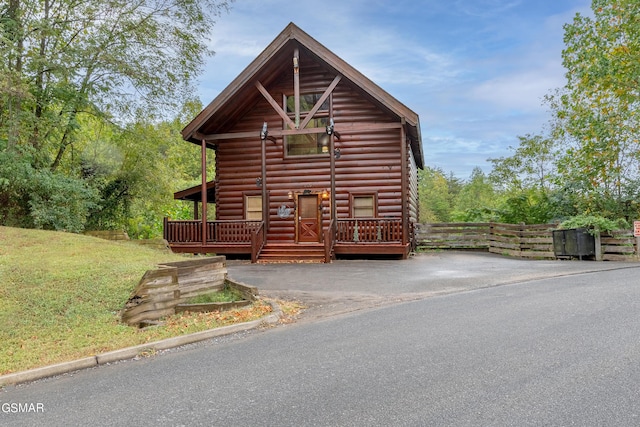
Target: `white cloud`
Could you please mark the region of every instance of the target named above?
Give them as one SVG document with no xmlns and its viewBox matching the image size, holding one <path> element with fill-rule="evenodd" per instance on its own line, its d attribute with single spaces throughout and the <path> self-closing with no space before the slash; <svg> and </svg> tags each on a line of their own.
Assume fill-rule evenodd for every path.
<svg viewBox="0 0 640 427">
<path fill-rule="evenodd" d="M 499 15 L 520 5 L 523 1 L 485 0 L 476 0 L 472 1 L 462 0 L 458 0 L 454 2 L 455 8 L 463 13 L 472 16 L 485 18 Z"/>
<path fill-rule="evenodd" d="M 501 76 L 482 82 L 472 89 L 470 96 L 477 101 L 486 103 L 510 111 L 530 112 L 540 110 L 543 98 L 553 88 L 561 86 L 564 82 L 562 68 L 549 63 L 549 66 L 534 70 L 522 70 L 516 73 Z"/>
<path fill-rule="evenodd" d="M 342 46 L 335 51 L 354 67 L 381 86 L 388 85 L 435 86 L 451 80 L 461 73 L 460 68 L 456 67 L 454 59 L 447 54 L 430 49 L 427 45 L 417 43 L 412 40 L 408 40 L 400 34 L 391 31 L 377 30 L 353 38 L 349 44 Z"/>
</svg>

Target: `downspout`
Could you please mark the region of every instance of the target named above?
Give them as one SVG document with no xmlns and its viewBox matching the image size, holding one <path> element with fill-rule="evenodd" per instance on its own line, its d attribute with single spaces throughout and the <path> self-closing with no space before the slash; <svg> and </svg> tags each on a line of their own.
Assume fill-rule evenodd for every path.
<svg viewBox="0 0 640 427">
<path fill-rule="evenodd" d="M 408 184 L 407 150 L 406 131 L 405 129 L 406 125 L 406 119 L 403 117 L 401 121 L 402 125 L 400 139 L 401 137 L 401 181 L 402 217 L 402 244 L 405 245 L 408 243 L 409 226 L 408 221 L 408 201 L 409 197 Z"/>
<path fill-rule="evenodd" d="M 202 180 L 201 188 L 202 218 L 201 226 L 202 240 L 202 247 L 206 246 L 207 242 L 207 185 L 206 162 L 206 143 L 205 139 L 201 139 L 201 158 Z"/>
<path fill-rule="evenodd" d="M 266 168 L 266 143 L 267 139 L 263 139 L 261 142 L 261 175 L 262 197 L 262 221 L 264 222 L 265 230 L 265 241 L 267 231 L 269 215 L 268 209 L 267 196 L 268 195 L 266 177 L 267 173 Z"/>
<path fill-rule="evenodd" d="M 336 219 L 336 203 L 335 194 L 336 190 L 335 169 L 335 141 L 333 133 L 330 136 L 330 146 L 329 150 L 330 156 L 330 201 L 331 205 L 330 216 L 330 220 Z"/>
</svg>

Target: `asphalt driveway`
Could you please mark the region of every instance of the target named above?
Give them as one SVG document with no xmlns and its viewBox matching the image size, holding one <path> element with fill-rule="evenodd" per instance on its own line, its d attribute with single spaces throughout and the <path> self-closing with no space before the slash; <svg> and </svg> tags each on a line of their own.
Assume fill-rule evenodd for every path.
<svg viewBox="0 0 640 427">
<path fill-rule="evenodd" d="M 301 301 L 308 307 L 302 319 L 315 319 L 410 300 L 420 299 L 432 296 L 545 278 L 581 274 L 598 271 L 640 267 L 640 263 L 555 260 L 531 260 L 510 258 L 488 253 L 447 251 L 434 253 L 420 253 L 406 260 L 337 260 L 330 264 L 285 263 L 281 264 L 253 264 L 243 261 L 228 260 L 227 265 L 230 278 L 258 287 L 261 295 L 280 299 Z"/>
</svg>

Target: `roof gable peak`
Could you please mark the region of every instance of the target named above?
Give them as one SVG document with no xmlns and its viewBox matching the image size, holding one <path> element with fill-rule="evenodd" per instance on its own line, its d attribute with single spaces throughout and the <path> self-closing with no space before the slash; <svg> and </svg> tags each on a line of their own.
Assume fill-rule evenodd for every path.
<svg viewBox="0 0 640 427">
<path fill-rule="evenodd" d="M 418 157 L 422 159 L 420 128 L 418 115 L 364 75 L 339 57 L 304 31 L 291 21 L 281 32 L 228 86 L 182 130 L 183 139 L 195 142 L 199 140 L 200 130 L 214 115 L 226 106 L 236 101 L 239 94 L 244 93 L 248 90 L 255 91 L 257 82 L 263 77 L 269 74 L 269 70 L 273 68 L 274 62 L 284 54 L 283 50 L 293 42 L 297 43 L 311 53 L 315 58 L 337 74 L 341 76 L 364 93 L 373 101 L 395 115 L 413 129 L 413 133 L 417 139 L 416 144 L 419 151 Z"/>
</svg>

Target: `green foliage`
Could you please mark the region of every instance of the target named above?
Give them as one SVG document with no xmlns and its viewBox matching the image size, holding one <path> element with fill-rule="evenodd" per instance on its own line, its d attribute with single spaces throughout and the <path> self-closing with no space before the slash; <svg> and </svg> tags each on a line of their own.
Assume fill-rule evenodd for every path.
<svg viewBox="0 0 640 427">
<path fill-rule="evenodd" d="M 119 136 L 117 144 L 123 154 L 122 172 L 127 172 L 131 202 L 127 220 L 124 224 L 131 237 L 148 238 L 160 237 L 162 233 L 162 220 L 165 216 L 175 219 L 193 219 L 192 203 L 173 200 L 173 193 L 201 182 L 201 172 L 200 147 L 182 140 L 180 132 L 184 124 L 176 120 L 155 124 L 145 123 L 141 121 L 128 127 Z M 214 176 L 215 154 L 208 152 L 207 175 Z"/>
<path fill-rule="evenodd" d="M 516 224 L 522 223 L 529 224 L 544 224 L 550 222 L 554 217 L 554 207 L 546 192 L 537 188 L 528 188 L 505 197 L 499 207 L 499 217 L 498 221 L 505 223 Z"/>
<path fill-rule="evenodd" d="M 559 227 L 563 229 L 582 228 L 586 228 L 595 233 L 600 232 L 610 232 L 621 229 L 628 228 L 630 223 L 623 219 L 612 220 L 601 216 L 591 215 L 577 215 L 562 222 Z"/>
<path fill-rule="evenodd" d="M 572 22 L 565 25 L 565 48 L 562 54 L 567 80 L 565 86 L 545 98 L 554 115 L 549 135 L 521 135 L 512 155 L 489 160 L 493 166 L 488 181 L 478 169 L 455 196 L 449 218 L 458 221 L 498 221 L 512 223 L 545 223 L 574 217 L 606 230 L 612 226 L 601 221 L 630 222 L 640 217 L 640 90 L 640 3 L 636 0 L 592 0 L 593 16 L 576 15 Z M 427 219 L 438 218 L 438 207 L 442 205 L 434 194 L 445 194 L 443 186 L 431 180 L 432 189 L 421 194 L 421 207 Z"/>
<path fill-rule="evenodd" d="M 456 211 L 452 213 L 452 220 L 455 222 L 491 222 L 498 221 L 499 217 L 498 213 L 493 209 L 486 207 L 470 207 L 462 211 Z"/>
<path fill-rule="evenodd" d="M 119 0 L 95 0 L 90 2 L 22 0 L 10 3 L 9 7 L 0 9 L 2 21 L 0 52 L 0 135 L 6 135 L 10 146 L 26 144 L 46 151 L 52 169 L 59 168 L 67 151 L 74 143 L 83 117 L 92 116 L 108 119 L 115 114 L 120 119 L 128 119 L 143 108 L 149 118 L 174 110 L 181 101 L 191 96 L 193 84 L 204 63 L 204 57 L 209 54 L 207 34 L 215 19 L 227 6 L 227 2 L 215 0 L 164 2 L 141 0 L 134 2 Z"/>
<path fill-rule="evenodd" d="M 640 130 L 640 94 L 638 90 L 640 71 L 640 4 L 635 0 L 592 0 L 593 17 L 577 14 L 572 23 L 565 25 L 565 49 L 563 53 L 563 64 L 567 70 L 567 82 L 564 88 L 548 98 L 551 108 L 555 112 L 554 135 L 567 148 L 558 162 L 558 185 L 566 185 L 580 190 L 582 211 L 594 212 L 608 217 L 622 215 L 628 217 L 634 213 L 623 207 L 638 199 L 638 186 L 640 162 L 638 134 Z"/>
<path fill-rule="evenodd" d="M 226 285 L 222 290 L 201 295 L 196 296 L 189 299 L 186 303 L 189 304 L 200 304 L 222 302 L 229 302 L 240 301 L 244 299 L 244 297 L 240 291 L 230 286 Z"/>
<path fill-rule="evenodd" d="M 17 146 L 9 149 L 5 140 L 0 147 L 0 222 L 7 225 L 74 231 L 86 229 L 116 229 L 127 230 L 132 238 L 154 238 L 162 235 L 162 218 L 166 216 L 176 219 L 193 219 L 193 204 L 173 200 L 173 192 L 192 186 L 200 181 L 200 147 L 182 140 L 180 130 L 185 124 L 176 119 L 152 124 L 140 117 L 138 122 L 123 128 L 95 119 L 80 119 L 75 146 L 80 153 L 56 171 L 38 166 L 37 151 L 27 146 Z M 214 176 L 215 154 L 208 153 L 208 174 Z M 200 103 L 189 102 L 189 109 L 200 108 Z M 210 208 L 211 214 L 215 216 L 215 210 Z"/>
<path fill-rule="evenodd" d="M 200 179 L 199 148 L 181 140 L 180 129 L 203 108 L 192 96 L 193 84 L 209 52 L 207 35 L 215 17 L 227 7 L 228 1 L 214 0 L 176 2 L 101 0 L 90 2 L 20 0 L 0 7 L 0 224 L 79 231 L 84 228 L 103 229 L 135 228 L 135 236 L 156 237 L 160 234 L 162 215 L 175 209 L 172 193 Z M 177 110 L 181 102 L 185 104 L 173 119 L 161 120 Z"/>
<path fill-rule="evenodd" d="M 532 135 L 518 136 L 519 144 L 516 148 L 510 147 L 514 154 L 508 157 L 503 157 L 489 160 L 493 165 L 489 178 L 497 185 L 506 190 L 521 190 L 525 188 L 538 188 L 545 191 L 550 188 L 552 178 L 556 169 L 555 162 L 557 155 L 557 149 L 555 145 L 555 141 L 551 138 L 540 135 Z"/>
<path fill-rule="evenodd" d="M 473 222 L 482 222 L 493 221 L 497 219 L 495 210 L 497 206 L 497 200 L 495 191 L 493 185 L 480 168 L 476 167 L 472 172 L 470 179 L 462 187 L 455 200 L 454 206 L 454 210 L 451 215 L 452 220 L 456 221 Z"/>
<path fill-rule="evenodd" d="M 89 211 L 94 207 L 97 200 L 97 195 L 93 189 L 87 187 L 81 180 L 68 177 L 61 174 L 45 170 L 36 171 L 34 176 L 33 187 L 29 196 L 30 214 L 35 228 L 42 229 L 80 232 L 84 230 Z"/>
<path fill-rule="evenodd" d="M 44 229 L 79 232 L 84 229 L 89 211 L 96 206 L 97 196 L 96 192 L 81 180 L 66 176 L 62 174 L 45 169 L 35 169 L 29 161 L 30 157 L 28 151 L 21 153 L 17 151 L 0 150 L 0 199 L 3 203 L 0 209 L 0 219 L 3 224 Z"/>
<path fill-rule="evenodd" d="M 455 194 L 453 191 L 456 191 L 455 186 L 458 182 L 454 177 L 446 178 L 441 169 L 426 168 L 418 172 L 419 194 L 419 206 L 420 222 L 446 222 L 450 220 Z"/>
<path fill-rule="evenodd" d="M 32 223 L 30 219 L 28 200 L 29 190 L 32 186 L 33 174 L 34 171 L 29 161 L 29 153 L 20 153 L 13 151 L 9 151 L 5 150 L 0 151 L 0 223 L 10 225 L 22 227 L 28 226 Z"/>
</svg>

